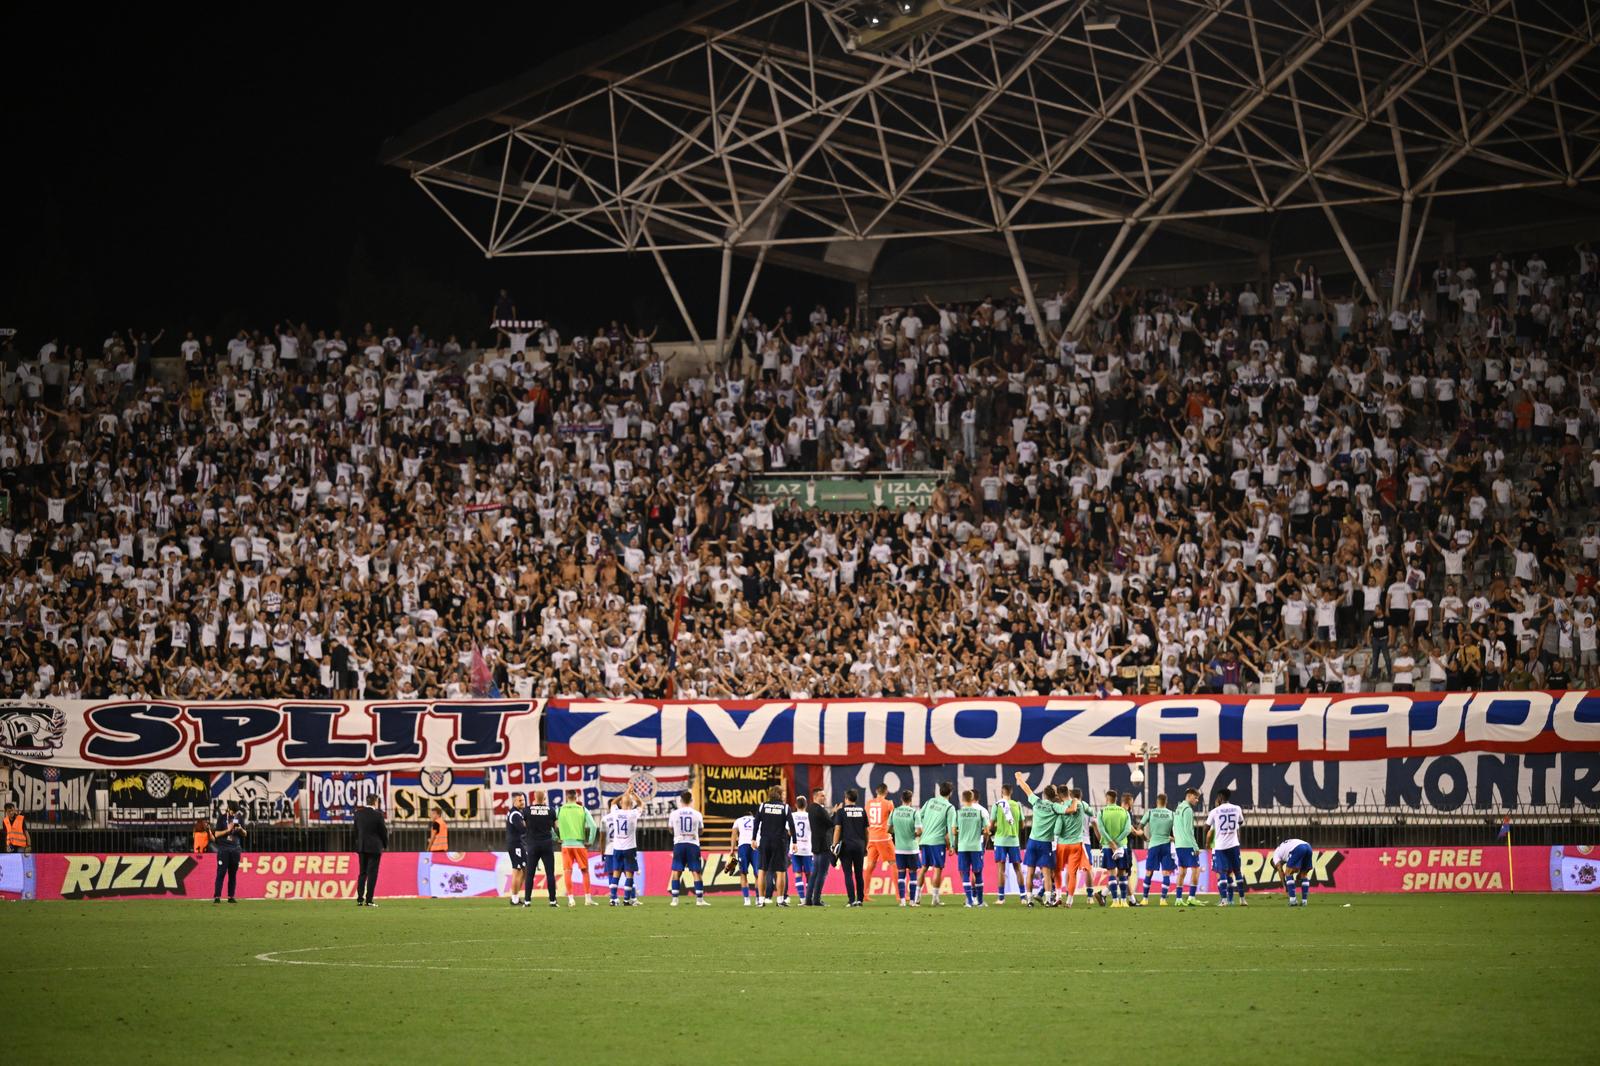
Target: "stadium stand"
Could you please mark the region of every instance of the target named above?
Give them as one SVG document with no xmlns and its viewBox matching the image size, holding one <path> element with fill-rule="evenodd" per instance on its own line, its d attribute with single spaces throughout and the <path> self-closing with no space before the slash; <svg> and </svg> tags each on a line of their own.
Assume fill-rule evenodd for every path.
<svg viewBox="0 0 1600 1066">
<path fill-rule="evenodd" d="M 0 533 L 5 690 L 37 697 L 400 697 L 471 694 L 475 648 L 506 695 L 778 696 L 1086 692 L 1562 688 L 1596 684 L 1595 582 L 1600 453 L 1595 447 L 1596 256 L 1584 245 L 1558 256 L 1442 264 L 1393 312 L 1325 288 L 1310 270 L 1257 287 L 1113 292 L 1077 339 L 1060 336 L 1073 293 L 1041 294 L 1042 329 L 1015 292 L 973 305 L 888 308 L 864 323 L 819 310 L 739 323 L 732 360 L 709 371 L 677 372 L 647 338 L 614 325 L 571 338 L 529 320 L 515 346 L 471 352 L 413 330 L 314 331 L 304 325 L 181 340 L 182 380 L 153 372 L 166 337 L 128 332 L 91 351 L 50 342 L 28 357 L 6 351 L 0 471 L 10 502 Z M 931 502 L 851 512 L 811 511 L 758 490 L 775 473 L 850 477 L 938 470 Z"/>
</svg>

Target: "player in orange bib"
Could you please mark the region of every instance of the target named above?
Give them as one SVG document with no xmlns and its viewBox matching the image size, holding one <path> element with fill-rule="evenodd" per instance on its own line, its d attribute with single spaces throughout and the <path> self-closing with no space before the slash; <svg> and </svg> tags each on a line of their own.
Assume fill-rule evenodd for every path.
<svg viewBox="0 0 1600 1066">
<path fill-rule="evenodd" d="M 895 805 L 887 796 L 888 786 L 881 783 L 875 787 L 875 795 L 865 805 L 867 823 L 866 882 L 866 898 L 870 899 L 870 887 L 882 863 L 892 869 L 895 861 L 894 849 L 889 836 L 889 818 Z"/>
</svg>

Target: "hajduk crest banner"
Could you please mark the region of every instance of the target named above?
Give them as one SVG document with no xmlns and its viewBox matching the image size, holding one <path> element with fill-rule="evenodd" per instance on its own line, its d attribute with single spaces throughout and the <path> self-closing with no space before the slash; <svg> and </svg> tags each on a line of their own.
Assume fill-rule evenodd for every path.
<svg viewBox="0 0 1600 1066">
<path fill-rule="evenodd" d="M 160 766 L 189 771 L 374 769 L 423 767 L 486 768 L 520 762 L 646 766 L 885 762 L 909 765 L 978 762 L 1122 762 L 1135 741 L 1160 745 L 1163 761 L 1284 762 L 1302 760 L 1371 760 L 1480 751 L 1526 753 L 1600 751 L 1600 695 L 1585 691 L 1241 696 L 1075 697 L 757 701 L 470 700 L 462 701 L 180 703 L 159 701 L 48 701 L 0 705 L 0 753 L 26 762 L 79 768 Z"/>
</svg>

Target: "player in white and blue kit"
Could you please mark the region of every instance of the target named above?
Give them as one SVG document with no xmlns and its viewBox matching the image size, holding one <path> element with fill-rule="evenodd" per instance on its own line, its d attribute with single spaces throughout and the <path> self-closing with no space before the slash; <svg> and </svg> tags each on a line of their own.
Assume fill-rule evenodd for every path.
<svg viewBox="0 0 1600 1066">
<path fill-rule="evenodd" d="M 755 816 L 746 814 L 733 822 L 733 830 L 737 844 L 737 868 L 744 906 L 751 906 L 752 879 L 759 876 L 758 853 L 755 842 L 757 829 Z"/>
<path fill-rule="evenodd" d="M 1222 906 L 1228 906 L 1236 896 L 1239 906 L 1247 906 L 1238 834 L 1243 825 L 1242 808 L 1230 802 L 1230 792 L 1225 789 L 1217 792 L 1214 805 L 1205 820 L 1209 828 L 1208 839 L 1212 852 L 1213 871 L 1216 876 Z"/>
<path fill-rule="evenodd" d="M 626 885 L 622 903 L 629 906 L 638 906 L 637 883 L 638 866 L 637 853 L 637 832 L 640 814 L 637 798 L 630 791 L 619 798 L 618 805 L 603 818 L 613 860 L 609 882 L 611 906 L 618 906 L 619 880 Z"/>
<path fill-rule="evenodd" d="M 807 798 L 802 794 L 795 796 L 795 809 L 791 814 L 791 839 L 790 862 L 793 881 L 792 890 L 800 897 L 799 906 L 805 906 L 807 883 L 814 873 L 814 849 L 809 816 L 807 812 Z"/>
<path fill-rule="evenodd" d="M 1273 868 L 1282 879 L 1290 906 L 1307 906 L 1313 866 L 1313 850 L 1309 842 L 1296 838 L 1290 838 L 1283 841 L 1272 853 L 1270 861 Z M 1295 895 L 1295 886 L 1298 879 L 1300 894 L 1297 902 Z"/>
<path fill-rule="evenodd" d="M 693 884 L 697 906 L 710 906 L 704 897 L 700 836 L 703 826 L 703 816 L 692 807 L 692 793 L 680 792 L 678 809 L 670 817 L 674 840 L 672 857 L 671 906 L 677 906 L 682 890 L 682 875 L 686 869 L 694 874 Z"/>
</svg>

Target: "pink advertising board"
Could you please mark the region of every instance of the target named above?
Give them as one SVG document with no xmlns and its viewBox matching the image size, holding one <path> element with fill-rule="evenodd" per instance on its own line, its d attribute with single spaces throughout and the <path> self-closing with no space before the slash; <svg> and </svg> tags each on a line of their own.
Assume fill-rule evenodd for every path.
<svg viewBox="0 0 1600 1066">
<path fill-rule="evenodd" d="M 1315 849 L 1313 892 L 1507 892 L 1514 887 L 1517 892 L 1600 892 L 1600 848 L 1583 845 L 1506 847 L 1489 844 L 1473 847 Z M 211 898 L 216 868 L 215 854 L 49 854 L 0 856 L 0 899 L 99 900 Z M 448 853 L 390 853 L 382 858 L 377 895 L 392 898 L 500 897 L 510 892 L 511 866 L 503 852 L 452 852 Z M 353 900 L 358 864 L 352 853 L 247 853 L 242 859 L 238 882 L 239 898 L 275 900 Z M 667 896 L 671 874 L 669 852 L 640 852 L 640 877 L 645 896 Z M 1264 849 L 1243 851 L 1244 874 L 1253 891 L 1270 891 L 1278 887 Z M 725 897 L 739 892 L 737 877 L 716 872 L 725 853 L 706 851 L 704 878 L 709 894 Z M 867 870 L 869 896 L 892 896 L 896 890 L 892 869 Z M 598 853 L 588 871 L 595 895 L 607 893 Z M 844 894 L 842 871 L 834 866 L 825 882 L 828 895 Z M 947 891 L 961 891 L 954 857 L 947 865 Z M 985 890 L 992 894 L 997 886 L 992 858 L 986 855 Z M 1214 890 L 1207 856 L 1202 856 L 1201 891 Z M 535 896 L 546 893 L 542 871 L 535 877 Z M 1144 853 L 1138 851 L 1135 878 L 1142 882 Z M 558 864 L 558 895 L 566 895 L 565 877 Z M 1105 871 L 1094 869 L 1096 884 L 1104 884 Z M 582 880 L 575 878 L 576 894 L 582 895 Z"/>
</svg>

